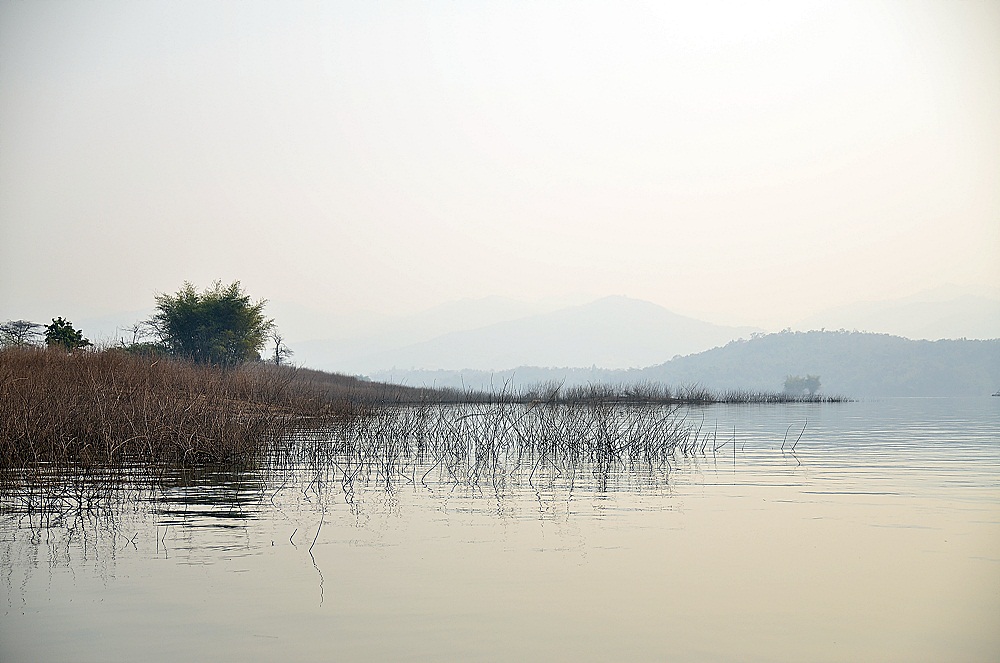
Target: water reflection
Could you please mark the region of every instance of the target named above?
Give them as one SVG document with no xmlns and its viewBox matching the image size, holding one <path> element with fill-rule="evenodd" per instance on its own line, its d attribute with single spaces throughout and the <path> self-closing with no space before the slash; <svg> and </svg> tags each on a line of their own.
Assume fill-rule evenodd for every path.
<svg viewBox="0 0 1000 663">
<path fill-rule="evenodd" d="M 496 406 L 401 408 L 323 432 L 298 436 L 257 466 L 120 468 L 74 473 L 56 472 L 6 484 L 0 495 L 5 531 L 64 532 L 67 540 L 92 540 L 99 530 L 118 538 L 138 519 L 152 519 L 157 528 L 241 530 L 274 513 L 323 510 L 332 499 L 358 514 L 370 508 L 394 511 L 400 490 L 415 490 L 444 503 L 455 498 L 492 501 L 497 516 L 512 515 L 524 501 L 536 502 L 542 515 L 551 510 L 550 504 L 603 493 L 670 495 L 674 485 L 729 484 L 802 487 L 802 494 L 925 494 L 929 490 L 962 491 L 970 500 L 993 494 L 1000 455 L 996 412 L 957 413 L 964 401 L 930 400 L 926 403 L 906 402 L 768 406 L 719 406 L 686 409 L 656 406 L 600 408 Z"/>
<path fill-rule="evenodd" d="M 198 468 L 161 479 L 158 492 L 152 500 L 155 506 L 154 511 L 160 526 L 208 527 L 244 527 L 246 521 L 256 518 L 266 491 L 266 484 L 259 472 L 244 469 L 222 468 Z"/>
</svg>

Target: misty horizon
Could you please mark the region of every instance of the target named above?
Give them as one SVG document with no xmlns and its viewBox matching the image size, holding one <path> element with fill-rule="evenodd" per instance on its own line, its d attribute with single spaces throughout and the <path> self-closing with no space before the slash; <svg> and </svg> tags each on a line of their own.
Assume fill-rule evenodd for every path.
<svg viewBox="0 0 1000 663">
<path fill-rule="evenodd" d="M 627 295 L 711 323 L 777 329 L 854 302 L 896 300 L 947 285 L 993 293 L 1000 284 L 1000 204 L 994 192 L 1000 177 L 1000 9 L 992 3 L 774 3 L 752 6 L 591 2 L 482 8 L 435 4 L 386 8 L 338 4 L 280 6 L 267 3 L 3 3 L 0 12 L 0 318 L 44 320 L 58 315 L 76 320 L 147 309 L 155 293 L 175 291 L 182 282 L 241 281 L 250 293 L 289 310 L 328 312 L 328 319 L 410 315 L 447 302 L 495 296 L 524 301 Z"/>
</svg>

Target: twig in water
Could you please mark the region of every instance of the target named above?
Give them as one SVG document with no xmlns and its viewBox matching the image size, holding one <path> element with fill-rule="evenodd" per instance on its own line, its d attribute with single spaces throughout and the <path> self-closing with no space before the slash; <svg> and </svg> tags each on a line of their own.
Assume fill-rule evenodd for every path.
<svg viewBox="0 0 1000 663">
<path fill-rule="evenodd" d="M 324 591 L 324 577 L 317 563 L 312 551 L 324 522 L 325 514 L 325 504 L 322 505 L 321 512 L 321 520 L 308 551 L 313 566 L 319 575 L 320 603 L 321 608 L 324 601 L 325 592 Z"/>
<path fill-rule="evenodd" d="M 793 424 L 789 424 L 784 435 L 783 440 L 781 447 L 781 451 L 783 451 L 787 440 L 788 433 L 790 430 Z"/>
<path fill-rule="evenodd" d="M 799 434 L 795 442 L 791 447 L 791 451 L 794 452 L 795 448 L 802 436 L 806 428 L 808 421 L 809 420 L 806 420 L 803 425 L 802 429 Z"/>
<path fill-rule="evenodd" d="M 325 504 L 321 510 L 321 520 L 314 536 L 314 538 L 309 548 L 309 553 L 312 557 L 312 550 L 318 538 L 320 532 L 324 523 L 325 515 Z"/>
</svg>

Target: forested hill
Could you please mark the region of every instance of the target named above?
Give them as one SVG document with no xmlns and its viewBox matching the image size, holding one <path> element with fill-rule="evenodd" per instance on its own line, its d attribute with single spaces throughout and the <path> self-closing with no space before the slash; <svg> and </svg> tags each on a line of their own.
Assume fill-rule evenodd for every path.
<svg viewBox="0 0 1000 663">
<path fill-rule="evenodd" d="M 714 389 L 737 388 L 759 388 L 780 389 L 787 375 L 820 375 L 823 393 L 855 397 L 876 396 L 959 396 L 988 395 L 1000 388 L 1000 340 L 912 340 L 885 334 L 812 331 L 760 335 L 700 353 L 676 358 L 663 364 L 632 372 L 630 377 L 676 384 L 698 383 Z"/>
<path fill-rule="evenodd" d="M 618 384 L 651 381 L 677 386 L 699 384 L 714 390 L 739 389 L 781 391 L 787 376 L 819 375 L 821 382 L 820 393 L 858 398 L 892 396 L 986 396 L 1000 389 L 1000 340 L 913 340 L 885 334 L 846 332 L 810 331 L 758 335 L 703 352 L 675 358 L 665 363 L 641 369 L 609 370 L 595 367 L 585 368 L 522 367 L 501 371 L 392 370 L 371 374 L 376 379 L 407 384 L 489 389 L 524 386 L 547 381 L 561 382 L 568 386 L 592 383 Z"/>
</svg>

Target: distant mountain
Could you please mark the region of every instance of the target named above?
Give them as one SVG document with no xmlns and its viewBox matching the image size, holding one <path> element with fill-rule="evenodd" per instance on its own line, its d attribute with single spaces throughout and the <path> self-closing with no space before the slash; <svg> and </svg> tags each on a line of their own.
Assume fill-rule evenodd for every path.
<svg viewBox="0 0 1000 663">
<path fill-rule="evenodd" d="M 860 330 L 898 335 L 906 338 L 935 340 L 949 338 L 991 339 L 1000 337 L 1000 299 L 991 292 L 953 286 L 946 286 L 899 300 L 862 302 L 836 308 L 806 318 L 794 326 L 798 329 L 833 329 Z"/>
<path fill-rule="evenodd" d="M 622 368 L 646 366 L 675 356 L 704 350 L 750 334 L 758 330 L 748 327 L 725 327 L 678 315 L 650 302 L 613 295 L 582 305 L 496 323 L 473 329 L 448 333 L 423 342 L 372 354 L 362 360 L 368 371 L 393 367 L 424 369 L 504 369 L 520 365 L 575 366 L 594 366 L 604 368 Z"/>
<path fill-rule="evenodd" d="M 373 362 L 373 357 L 408 346 L 420 343 L 448 333 L 461 332 L 554 310 L 565 305 L 556 300 L 530 302 L 497 296 L 474 299 L 463 299 L 446 303 L 409 315 L 372 319 L 354 328 L 348 333 L 334 334 L 329 338 L 290 342 L 295 353 L 295 360 L 310 367 L 347 372 L 364 372 L 383 367 Z"/>
<path fill-rule="evenodd" d="M 557 381 L 565 384 L 658 382 L 676 386 L 699 384 L 715 390 L 740 389 L 780 391 L 787 375 L 820 375 L 823 393 L 858 397 L 919 396 L 965 396 L 988 395 L 1000 388 L 1000 340 L 913 340 L 885 334 L 811 331 L 761 335 L 638 370 L 604 370 L 596 368 L 550 368 L 524 367 L 500 372 L 472 371 L 386 371 L 374 373 L 373 378 L 418 386 L 427 385 L 483 388 L 520 387 L 547 381 Z"/>
<path fill-rule="evenodd" d="M 684 357 L 637 372 L 635 378 L 676 384 L 699 383 L 712 389 L 743 388 L 780 390 L 787 375 L 820 375 L 823 393 L 857 397 L 880 396 L 958 396 L 989 395 L 1000 386 L 1000 340 L 912 340 L 887 334 L 813 331 L 771 334 L 733 343 L 696 355 Z"/>
</svg>

